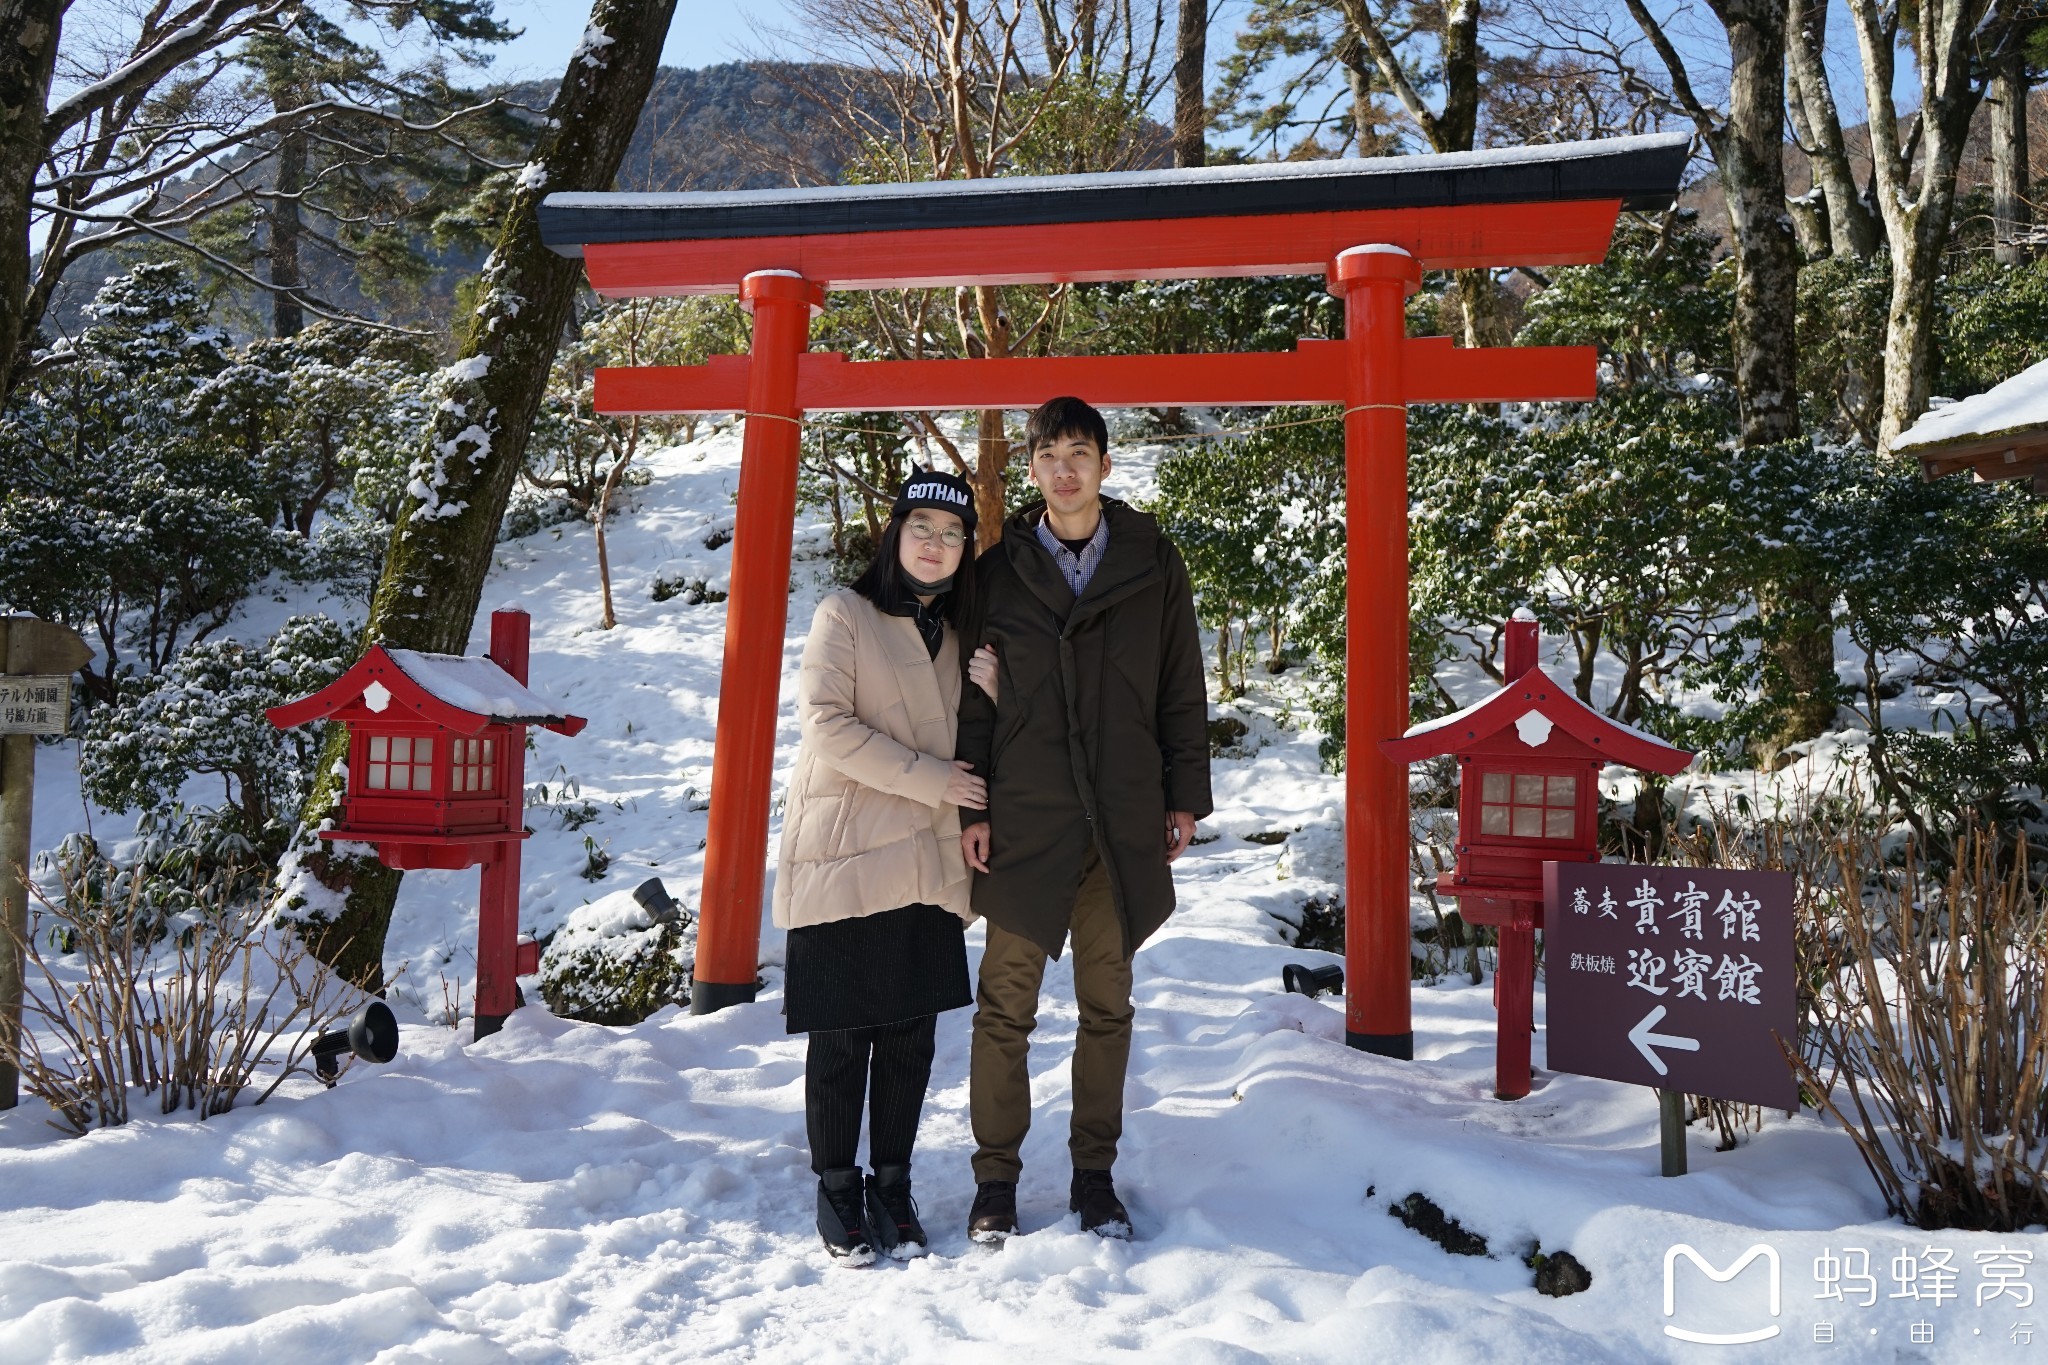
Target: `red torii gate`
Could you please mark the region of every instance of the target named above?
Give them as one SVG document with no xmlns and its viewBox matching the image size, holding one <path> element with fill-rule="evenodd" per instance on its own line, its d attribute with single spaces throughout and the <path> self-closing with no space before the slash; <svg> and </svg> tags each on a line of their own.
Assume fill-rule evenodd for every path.
<svg viewBox="0 0 2048 1365">
<path fill-rule="evenodd" d="M 1596 360 L 1590 348 L 1458 349 L 1446 338 L 1407 338 L 1404 305 L 1426 269 L 1583 264 L 1603 259 L 1620 209 L 1669 204 L 1688 158 L 1686 135 L 1656 135 L 1498 152 L 1095 175 L 719 193 L 549 195 L 540 212 L 544 242 L 584 261 L 593 288 L 609 297 L 736 293 L 755 318 L 750 356 L 718 356 L 703 366 L 600 369 L 595 406 L 614 415 L 736 411 L 746 415 L 692 1010 L 705 1013 L 755 996 L 777 697 L 786 624 L 801 419 L 807 412 L 1027 408 L 1066 392 L 1103 407 L 1343 404 L 1347 474 L 1347 1042 L 1385 1056 L 1412 1057 L 1407 773 L 1378 747 L 1408 729 L 1406 405 L 1593 398 Z M 1346 338 L 1261 354 L 854 362 L 808 349 L 809 324 L 830 289 L 866 289 L 1324 273 L 1345 304 Z"/>
</svg>

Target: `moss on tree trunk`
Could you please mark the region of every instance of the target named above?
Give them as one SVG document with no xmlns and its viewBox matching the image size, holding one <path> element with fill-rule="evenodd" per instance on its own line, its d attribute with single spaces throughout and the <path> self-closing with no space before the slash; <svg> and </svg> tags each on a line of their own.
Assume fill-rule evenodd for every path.
<svg viewBox="0 0 2048 1365">
<path fill-rule="evenodd" d="M 536 209 L 548 192 L 608 190 L 617 174 L 653 78 L 676 0 L 595 0 L 584 39 L 572 56 L 530 164 L 482 273 L 474 319 L 459 359 L 443 373 L 444 395 L 417 457 L 367 625 L 365 642 L 434 652 L 463 653 L 475 619 L 506 503 L 524 457 L 539 402 L 581 278 L 581 262 L 558 256 L 541 242 Z M 274 909 L 301 933 L 318 956 L 365 989 L 381 990 L 384 942 L 401 876 L 365 852 L 339 851 L 317 838 L 317 830 L 338 813 L 345 740 L 338 725 L 327 736 L 317 781 L 282 869 Z"/>
</svg>

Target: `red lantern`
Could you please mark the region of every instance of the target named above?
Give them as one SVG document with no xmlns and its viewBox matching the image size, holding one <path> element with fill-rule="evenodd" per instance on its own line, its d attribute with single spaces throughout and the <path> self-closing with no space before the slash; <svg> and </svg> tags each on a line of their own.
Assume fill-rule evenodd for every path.
<svg viewBox="0 0 2048 1365">
<path fill-rule="evenodd" d="M 1382 752 L 1400 764 L 1454 753 L 1459 765 L 1460 788 L 1454 869 L 1439 876 L 1437 894 L 1457 898 L 1465 921 L 1497 928 L 1501 948 L 1494 995 L 1498 1014 L 1496 1096 L 1507 1100 L 1529 1093 L 1529 1035 L 1533 1026 L 1534 932 L 1542 927 L 1543 862 L 1598 862 L 1596 797 L 1599 772 L 1610 763 L 1670 775 L 1682 771 L 1694 755 L 1600 714 L 1546 674 L 1537 664 L 1539 630 L 1535 619 L 1519 612 L 1506 626 L 1504 686 L 1486 699 L 1451 716 L 1412 727 L 1401 739 L 1381 742 Z"/>
<path fill-rule="evenodd" d="M 374 645 L 342 677 L 312 696 L 269 710 L 266 717 L 280 729 L 330 719 L 342 722 L 350 734 L 340 818 L 317 833 L 324 840 L 369 842 L 385 865 L 400 869 L 458 869 L 482 863 L 475 1032 L 479 1038 L 496 1031 L 514 1006 L 519 844 L 527 835 L 523 822 L 523 781 L 526 726 L 535 724 L 568 736 L 580 732 L 587 722 L 526 688 L 530 620 L 523 609 L 509 608 L 492 613 L 490 652 L 482 657 L 433 654 Z"/>
</svg>

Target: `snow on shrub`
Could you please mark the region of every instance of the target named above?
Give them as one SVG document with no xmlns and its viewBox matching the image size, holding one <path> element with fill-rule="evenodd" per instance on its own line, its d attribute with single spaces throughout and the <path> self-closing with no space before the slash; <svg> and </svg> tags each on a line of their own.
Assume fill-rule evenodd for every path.
<svg viewBox="0 0 2048 1365">
<path fill-rule="evenodd" d="M 559 1016 L 608 1025 L 632 1025 L 668 1006 L 685 1004 L 696 936 L 689 916 L 659 922 L 626 891 L 621 890 L 574 910 L 548 944 L 540 965 L 540 991 L 549 1009 Z"/>
<path fill-rule="evenodd" d="M 355 651 L 344 627 L 324 615 L 295 616 L 266 645 L 252 646 L 233 640 L 206 641 L 187 648 L 160 674 L 129 681 L 113 702 L 93 710 L 84 735 L 80 772 L 88 797 L 109 810 L 163 813 L 180 803 L 188 781 L 196 777 L 218 778 L 221 803 L 212 812 L 258 846 L 281 841 L 310 787 L 319 736 L 315 730 L 279 731 L 268 723 L 264 710 L 318 690 L 338 676 Z"/>
</svg>

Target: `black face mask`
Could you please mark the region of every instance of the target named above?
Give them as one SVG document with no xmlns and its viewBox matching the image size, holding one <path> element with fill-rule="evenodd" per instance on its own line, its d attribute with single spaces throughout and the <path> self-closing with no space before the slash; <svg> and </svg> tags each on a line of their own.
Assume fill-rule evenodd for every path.
<svg viewBox="0 0 2048 1365">
<path fill-rule="evenodd" d="M 950 589 L 954 580 L 954 575 L 948 575 L 943 579 L 928 583 L 916 578 L 898 563 L 899 577 L 904 586 L 916 595 L 934 595 L 946 592 Z"/>
</svg>

